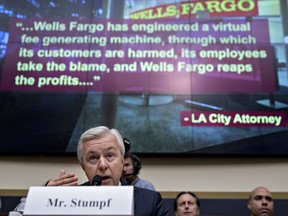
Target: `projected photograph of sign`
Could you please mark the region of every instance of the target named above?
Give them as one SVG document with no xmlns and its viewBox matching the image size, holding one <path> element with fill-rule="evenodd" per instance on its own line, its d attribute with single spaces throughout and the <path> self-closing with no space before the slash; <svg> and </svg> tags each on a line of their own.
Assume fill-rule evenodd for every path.
<svg viewBox="0 0 288 216">
<path fill-rule="evenodd" d="M 20 3 L 15 0 L 6 0 L 0 6 L 0 146 L 0 154 L 57 154 L 64 155 L 75 154 L 79 137 L 86 129 L 101 125 L 116 128 L 131 141 L 131 151 L 140 154 L 243 155 L 288 155 L 288 134 L 287 121 L 288 99 L 288 45 L 286 40 L 288 33 L 288 4 L 283 0 L 192 0 L 188 1 L 146 0 L 116 0 L 106 1 L 92 0 L 70 1 L 50 0 L 27 0 Z"/>
</svg>

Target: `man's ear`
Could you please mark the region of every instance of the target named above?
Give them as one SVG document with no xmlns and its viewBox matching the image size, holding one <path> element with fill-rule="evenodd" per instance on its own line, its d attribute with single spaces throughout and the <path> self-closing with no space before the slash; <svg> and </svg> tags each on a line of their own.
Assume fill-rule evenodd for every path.
<svg viewBox="0 0 288 216">
<path fill-rule="evenodd" d="M 80 163 L 80 165 L 84 172 L 85 172 L 85 169 L 83 163 Z"/>
<path fill-rule="evenodd" d="M 121 159 L 122 165 L 124 168 L 124 157 L 122 155 Z"/>
<path fill-rule="evenodd" d="M 249 200 L 247 203 L 248 210 L 249 209 L 250 210 L 251 209 L 251 205 Z"/>
</svg>

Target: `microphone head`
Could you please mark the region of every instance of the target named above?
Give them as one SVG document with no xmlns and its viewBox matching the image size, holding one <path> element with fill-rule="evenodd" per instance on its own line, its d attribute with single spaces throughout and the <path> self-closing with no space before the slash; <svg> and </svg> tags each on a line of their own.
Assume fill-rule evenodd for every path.
<svg viewBox="0 0 288 216">
<path fill-rule="evenodd" d="M 94 186 L 100 186 L 102 184 L 102 180 L 101 176 L 97 175 L 93 177 L 92 184 Z"/>
<path fill-rule="evenodd" d="M 123 140 L 125 148 L 125 152 L 128 152 L 130 149 L 131 144 L 130 140 L 125 137 L 124 136 Z"/>
</svg>

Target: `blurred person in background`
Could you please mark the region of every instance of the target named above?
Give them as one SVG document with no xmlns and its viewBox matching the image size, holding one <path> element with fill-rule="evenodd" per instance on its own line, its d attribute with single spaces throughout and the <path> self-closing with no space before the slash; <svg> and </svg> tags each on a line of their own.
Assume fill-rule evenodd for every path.
<svg viewBox="0 0 288 216">
<path fill-rule="evenodd" d="M 193 192 L 187 191 L 181 191 L 183 192 L 179 192 L 174 201 L 174 210 L 175 216 L 199 216 L 200 214 L 200 202 L 197 196 Z"/>
<path fill-rule="evenodd" d="M 155 190 L 155 188 L 153 184 L 149 181 L 144 179 L 139 178 L 139 173 L 142 167 L 141 162 L 139 157 L 138 157 L 134 154 L 127 152 L 126 152 L 124 156 L 123 176 L 129 185 L 133 185 L 139 187 L 148 189 L 153 190 Z"/>
<path fill-rule="evenodd" d="M 257 187 L 250 192 L 248 201 L 247 206 L 249 210 L 250 214 L 250 216 L 273 216 L 274 214 L 274 202 L 272 197 L 272 193 L 265 187 L 259 186 L 261 187 Z"/>
</svg>

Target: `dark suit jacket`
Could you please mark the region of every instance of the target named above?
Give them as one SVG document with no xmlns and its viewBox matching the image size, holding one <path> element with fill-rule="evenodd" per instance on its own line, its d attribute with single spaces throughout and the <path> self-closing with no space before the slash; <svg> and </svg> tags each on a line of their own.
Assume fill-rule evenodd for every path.
<svg viewBox="0 0 288 216">
<path fill-rule="evenodd" d="M 171 215 L 165 205 L 159 192 L 154 191 L 147 189 L 141 188 L 134 186 L 134 215 L 137 216 L 164 216 Z"/>
<path fill-rule="evenodd" d="M 158 192 L 134 186 L 134 215 L 137 216 L 170 216 L 173 214 L 169 212 L 163 201 L 160 193 Z M 126 181 L 123 179 L 121 179 L 121 183 L 123 186 L 127 185 Z M 90 186 L 90 182 L 86 182 L 81 186 Z"/>
</svg>

